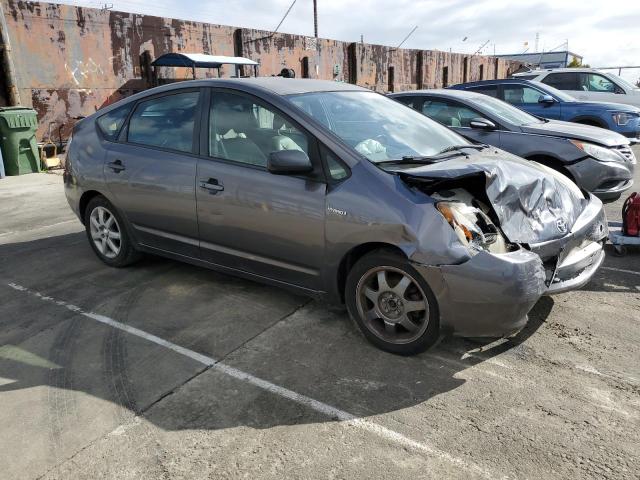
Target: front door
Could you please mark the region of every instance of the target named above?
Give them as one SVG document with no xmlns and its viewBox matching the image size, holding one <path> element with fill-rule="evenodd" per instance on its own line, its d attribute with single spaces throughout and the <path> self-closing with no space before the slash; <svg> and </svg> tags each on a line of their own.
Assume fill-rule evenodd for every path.
<svg viewBox="0 0 640 480">
<path fill-rule="evenodd" d="M 200 232 L 201 256 L 207 261 L 278 281 L 315 290 L 321 289 L 320 274 L 324 258 L 324 230 L 326 185 L 319 162 L 314 139 L 280 113 L 262 101 L 238 92 L 212 90 L 207 133 L 209 156 L 199 159 L 197 173 L 197 208 Z M 316 165 L 316 170 L 313 174 L 298 176 L 272 174 L 266 169 L 269 152 L 283 149 L 297 149 L 305 151 Z"/>
<path fill-rule="evenodd" d="M 106 182 L 117 207 L 122 211 L 133 226 L 135 236 L 142 244 L 163 250 L 194 257 L 198 255 L 198 230 L 195 197 L 195 182 L 197 166 L 197 157 L 194 153 L 197 147 L 196 122 L 198 117 L 200 92 L 196 90 L 180 90 L 139 102 L 135 108 L 119 142 L 110 144 L 104 168 Z"/>
<path fill-rule="evenodd" d="M 542 96 L 546 95 L 546 93 L 535 88 L 522 84 L 505 84 L 502 89 L 503 100 L 531 114 L 544 118 L 561 120 L 561 104 L 557 101 L 553 103 L 542 103 L 539 101 Z"/>
<path fill-rule="evenodd" d="M 491 145 L 497 147 L 501 146 L 499 126 L 494 129 L 479 129 L 471 128 L 471 120 L 475 118 L 480 118 L 487 119 L 485 115 L 459 102 L 448 99 L 437 97 L 424 97 L 424 101 L 419 110 L 425 115 L 451 128 L 458 133 L 471 141 Z"/>
</svg>

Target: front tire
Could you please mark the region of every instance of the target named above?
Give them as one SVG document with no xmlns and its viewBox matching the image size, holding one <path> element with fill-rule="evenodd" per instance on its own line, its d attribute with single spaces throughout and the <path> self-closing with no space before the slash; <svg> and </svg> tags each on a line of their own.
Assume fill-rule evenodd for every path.
<svg viewBox="0 0 640 480">
<path fill-rule="evenodd" d="M 345 298 L 349 314 L 369 341 L 382 350 L 401 355 L 413 355 L 424 351 L 431 347 L 439 339 L 439 312 L 436 299 L 431 289 L 424 279 L 411 265 L 407 259 L 393 252 L 382 250 L 378 250 L 364 256 L 353 266 L 346 279 Z"/>
<path fill-rule="evenodd" d="M 113 205 L 104 196 L 96 196 L 90 200 L 85 211 L 84 223 L 87 237 L 92 248 L 100 260 L 111 267 L 122 267 L 132 264 L 140 258 L 140 253 L 135 250 L 122 218 Z"/>
</svg>

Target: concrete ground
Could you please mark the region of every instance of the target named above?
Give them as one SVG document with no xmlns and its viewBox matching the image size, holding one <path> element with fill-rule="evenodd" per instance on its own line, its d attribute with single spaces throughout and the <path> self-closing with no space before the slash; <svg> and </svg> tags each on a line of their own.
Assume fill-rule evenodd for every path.
<svg viewBox="0 0 640 480">
<path fill-rule="evenodd" d="M 0 479 L 113 478 L 123 479 L 198 478 L 396 479 L 401 478 L 632 478 L 640 472 L 640 249 L 621 258 L 610 255 L 592 282 L 583 289 L 538 301 L 527 327 L 516 339 L 485 345 L 462 339 L 447 339 L 425 354 L 406 359 L 381 352 L 367 343 L 342 310 L 277 289 L 160 258 L 149 257 L 128 269 L 112 269 L 100 263 L 89 247 L 81 226 L 66 204 L 59 175 L 37 174 L 0 180 Z M 611 221 L 620 221 L 619 202 L 606 207 Z"/>
</svg>

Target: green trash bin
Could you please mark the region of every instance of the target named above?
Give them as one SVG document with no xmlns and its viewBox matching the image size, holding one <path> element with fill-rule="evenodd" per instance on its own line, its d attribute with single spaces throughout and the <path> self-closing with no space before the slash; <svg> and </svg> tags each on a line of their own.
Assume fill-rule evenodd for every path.
<svg viewBox="0 0 640 480">
<path fill-rule="evenodd" d="M 38 124 L 36 112 L 32 109 L 23 107 L 1 107 L 0 112 L 0 145 L 6 176 L 17 175 L 41 171 L 40 162 L 36 138 L 36 133 Z"/>
</svg>

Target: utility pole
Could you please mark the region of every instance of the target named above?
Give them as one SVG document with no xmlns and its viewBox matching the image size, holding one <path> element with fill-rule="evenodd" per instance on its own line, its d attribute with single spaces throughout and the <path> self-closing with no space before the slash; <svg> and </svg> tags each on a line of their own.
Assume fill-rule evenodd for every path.
<svg viewBox="0 0 640 480">
<path fill-rule="evenodd" d="M 8 98 L 10 106 L 15 106 L 20 105 L 21 101 L 16 78 L 15 68 L 12 57 L 11 50 L 11 46 L 8 29 L 4 13 L 2 0 L 0 3 L 0 63 L 4 72 L 5 78 L 4 80 L 7 88 Z"/>
<path fill-rule="evenodd" d="M 318 38 L 318 25 L 317 6 L 317 0 L 313 0 L 313 5 L 314 25 L 314 34 L 315 38 Z"/>
</svg>

